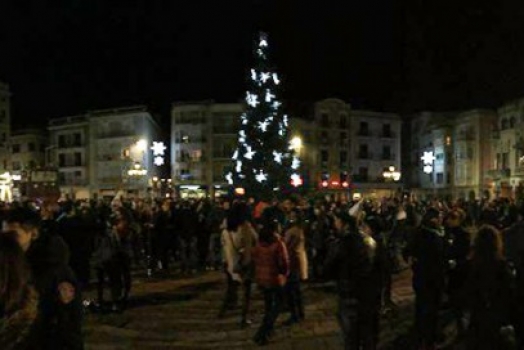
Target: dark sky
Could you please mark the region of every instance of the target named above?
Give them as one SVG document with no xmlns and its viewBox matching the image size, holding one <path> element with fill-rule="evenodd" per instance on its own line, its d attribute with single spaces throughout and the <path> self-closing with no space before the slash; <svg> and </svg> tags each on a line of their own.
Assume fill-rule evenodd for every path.
<svg viewBox="0 0 524 350">
<path fill-rule="evenodd" d="M 42 124 L 48 117 L 58 117 L 93 109 L 146 103 L 167 117 L 170 105 L 174 101 L 213 99 L 220 101 L 237 101 L 244 96 L 246 75 L 251 59 L 252 39 L 256 30 L 262 28 L 270 32 L 275 62 L 284 81 L 285 99 L 312 101 L 327 97 L 340 97 L 357 107 L 406 113 L 424 109 L 433 110 L 466 109 L 474 107 L 491 107 L 524 94 L 524 6 L 517 1 L 485 1 L 369 0 L 365 1 L 227 0 L 118 0 L 1 0 L 0 7 L 0 79 L 10 83 L 13 94 L 13 114 L 18 126 L 29 122 Z"/>
</svg>

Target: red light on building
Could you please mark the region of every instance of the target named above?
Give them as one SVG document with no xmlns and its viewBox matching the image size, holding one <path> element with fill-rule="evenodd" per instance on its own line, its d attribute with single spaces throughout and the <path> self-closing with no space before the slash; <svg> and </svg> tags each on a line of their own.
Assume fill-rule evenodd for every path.
<svg viewBox="0 0 524 350">
<path fill-rule="evenodd" d="M 346 181 L 345 180 L 342 184 L 342 185 L 344 188 L 348 188 L 349 187 L 349 183 Z"/>
<path fill-rule="evenodd" d="M 321 186 L 325 188 L 328 187 L 328 185 L 329 185 L 327 181 L 323 181 L 321 185 L 323 185 Z"/>
<path fill-rule="evenodd" d="M 339 186 L 339 182 L 337 181 L 332 181 L 332 185 L 335 186 Z"/>
</svg>

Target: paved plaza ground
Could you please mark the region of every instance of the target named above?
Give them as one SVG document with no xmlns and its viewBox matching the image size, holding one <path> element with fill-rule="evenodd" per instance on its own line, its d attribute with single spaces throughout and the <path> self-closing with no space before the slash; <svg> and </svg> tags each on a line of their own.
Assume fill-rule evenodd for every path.
<svg viewBox="0 0 524 350">
<path fill-rule="evenodd" d="M 111 314 L 107 315 L 89 314 L 85 325 L 87 349 L 107 350 L 112 349 L 251 349 L 260 348 L 253 344 L 251 340 L 261 320 L 263 307 L 260 293 L 255 292 L 251 316 L 254 322 L 249 329 L 241 329 L 239 323 L 239 310 L 233 310 L 223 319 L 216 318 L 222 301 L 226 286 L 223 274 L 216 272 L 207 272 L 194 277 L 167 276 L 150 279 L 138 277 L 133 287 L 132 300 L 128 309 L 122 314 Z M 270 343 L 266 348 L 270 349 L 325 350 L 342 348 L 338 325 L 335 318 L 336 298 L 331 285 L 310 283 L 304 286 L 306 306 L 306 320 L 298 326 L 286 327 L 280 325 L 289 315 L 281 315 L 278 321 L 275 334 Z M 398 315 L 389 317 L 382 322 L 381 349 L 391 349 L 400 347 L 392 345 L 393 341 L 409 331 L 411 326 L 413 297 L 409 272 L 406 271 L 395 278 L 394 299 L 400 310 Z"/>
</svg>

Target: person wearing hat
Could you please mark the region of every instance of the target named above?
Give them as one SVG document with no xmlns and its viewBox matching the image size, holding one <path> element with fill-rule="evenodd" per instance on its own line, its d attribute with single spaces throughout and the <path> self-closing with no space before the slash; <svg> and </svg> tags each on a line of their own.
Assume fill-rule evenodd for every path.
<svg viewBox="0 0 524 350">
<path fill-rule="evenodd" d="M 411 259 L 413 274 L 413 288 L 415 292 L 415 326 L 418 339 L 418 349 L 435 349 L 437 337 L 438 313 L 445 287 L 446 273 L 448 268 L 447 264 L 445 244 L 445 234 L 442 225 L 442 217 L 440 211 L 436 208 L 430 207 L 426 212 L 423 218 L 421 226 L 413 236 L 407 250 L 407 254 Z"/>
<path fill-rule="evenodd" d="M 372 261 L 363 236 L 360 233 L 357 224 L 357 219 L 349 214 L 346 210 L 336 210 L 334 214 L 334 226 L 338 233 L 337 238 L 331 243 L 324 266 L 324 271 L 326 275 L 336 280 L 339 304 L 338 309 L 338 319 L 343 335 L 345 349 L 358 349 L 364 340 L 363 332 L 365 327 L 363 323 L 365 312 L 364 313 L 363 296 L 368 292 L 366 288 L 372 266 Z M 352 213 L 358 212 L 358 208 L 353 208 Z"/>
</svg>

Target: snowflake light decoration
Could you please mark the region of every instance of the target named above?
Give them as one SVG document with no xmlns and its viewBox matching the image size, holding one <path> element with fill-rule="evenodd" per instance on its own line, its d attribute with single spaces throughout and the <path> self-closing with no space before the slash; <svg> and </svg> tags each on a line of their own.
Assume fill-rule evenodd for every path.
<svg viewBox="0 0 524 350">
<path fill-rule="evenodd" d="M 266 132 L 269 125 L 269 123 L 267 120 L 263 122 L 259 122 L 258 124 L 258 128 L 263 132 Z"/>
<path fill-rule="evenodd" d="M 267 102 L 271 102 L 271 100 L 273 100 L 276 96 L 270 92 L 269 88 L 266 92 L 265 101 Z"/>
<path fill-rule="evenodd" d="M 265 40 L 267 39 L 261 39 L 260 43 L 259 44 L 260 47 L 267 47 L 268 45 L 267 41 Z"/>
<path fill-rule="evenodd" d="M 256 95 L 248 92 L 246 97 L 246 101 L 248 104 L 250 106 L 255 108 L 259 103 L 258 98 Z"/>
<path fill-rule="evenodd" d="M 280 84 L 280 81 L 277 74 L 275 73 L 273 73 L 273 80 L 277 86 L 278 85 Z"/>
<path fill-rule="evenodd" d="M 225 178 L 228 184 L 231 185 L 233 184 L 233 177 L 231 172 L 227 173 L 229 174 L 226 174 Z"/>
<path fill-rule="evenodd" d="M 153 155 L 158 156 L 163 156 L 165 153 L 165 151 L 167 148 L 164 144 L 163 142 L 158 142 L 154 141 L 152 146 L 151 147 L 152 152 L 153 150 Z"/>
<path fill-rule="evenodd" d="M 301 164 L 299 159 L 297 158 L 299 157 L 293 156 L 292 164 L 291 166 L 293 170 L 297 170 L 300 166 L 300 164 Z"/>
<path fill-rule="evenodd" d="M 247 159 L 248 159 L 252 160 L 254 155 L 255 155 L 256 151 L 255 153 L 249 145 L 247 148 L 247 151 L 245 155 L 243 156 Z"/>
<path fill-rule="evenodd" d="M 161 166 L 165 164 L 164 158 L 161 156 L 156 156 L 154 159 L 154 164 L 157 166 Z"/>
<path fill-rule="evenodd" d="M 251 69 L 251 76 L 252 80 L 257 81 L 258 77 L 257 79 L 257 73 L 255 69 Z"/>
<path fill-rule="evenodd" d="M 275 162 L 279 164 L 282 164 L 283 153 L 275 151 L 273 151 L 273 154 Z"/>
<path fill-rule="evenodd" d="M 262 72 L 261 75 L 261 79 L 263 83 L 265 83 L 270 79 L 271 75 L 271 74 L 266 72 Z"/>
<path fill-rule="evenodd" d="M 238 150 L 235 150 L 235 151 L 232 157 L 233 160 L 237 160 L 238 158 Z"/>
<path fill-rule="evenodd" d="M 241 171 L 242 166 L 242 162 L 239 160 L 238 159 L 236 163 L 236 167 L 235 169 L 237 173 L 240 173 Z"/>
<path fill-rule="evenodd" d="M 261 182 L 267 181 L 267 174 L 266 174 L 261 171 L 261 172 L 256 175 L 255 178 L 258 182 L 263 183 Z"/>
</svg>

